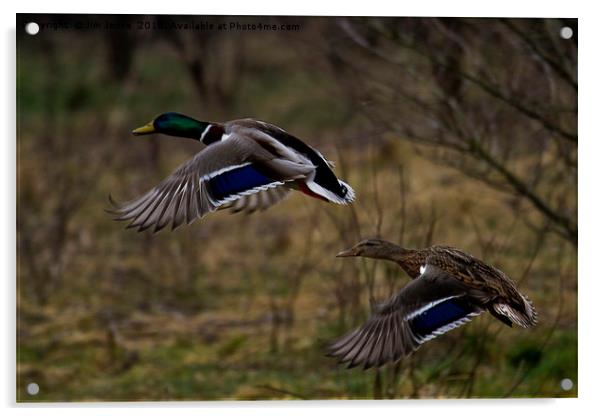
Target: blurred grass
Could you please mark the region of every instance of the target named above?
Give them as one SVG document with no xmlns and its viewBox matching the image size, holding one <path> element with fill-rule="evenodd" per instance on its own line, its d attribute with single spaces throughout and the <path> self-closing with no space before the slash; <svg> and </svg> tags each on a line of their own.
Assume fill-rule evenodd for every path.
<svg viewBox="0 0 602 416">
<path fill-rule="evenodd" d="M 127 200 L 152 186 L 200 148 L 187 140 L 132 138 L 128 131 L 164 111 L 181 111 L 202 119 L 221 120 L 251 116 L 278 124 L 316 147 L 337 163 L 337 172 L 355 188 L 359 200 L 354 204 L 363 238 L 380 234 L 389 240 L 398 240 L 400 226 L 399 165 L 403 166 L 408 187 L 404 244 L 422 246 L 431 214 L 437 217 L 433 243 L 455 245 L 494 263 L 518 280 L 526 266 L 536 237 L 520 220 L 507 197 L 415 154 L 415 148 L 393 137 L 381 136 L 343 100 L 333 94 L 332 80 L 324 73 L 299 65 L 286 42 L 271 33 L 245 37 L 246 56 L 253 70 L 234 74 L 236 89 L 232 108 L 224 110 L 198 97 L 177 54 L 164 41 L 143 39 L 136 50 L 130 75 L 122 81 L 109 78 L 106 46 L 98 32 L 79 36 L 51 32 L 19 40 L 18 236 L 19 240 L 17 351 L 17 396 L 18 401 L 334 399 L 374 398 L 374 371 L 346 370 L 324 355 L 324 345 L 363 319 L 368 310 L 365 288 L 361 297 L 363 317 L 342 313 L 334 291 L 374 266 L 376 298 L 384 299 L 408 280 L 393 266 L 369 261 L 334 259 L 334 254 L 355 240 L 349 234 L 343 242 L 334 222 L 351 225 L 351 208 L 328 205 L 296 195 L 266 212 L 250 216 L 216 213 L 188 227 L 151 236 L 124 229 L 105 214 L 108 193 Z M 533 330 L 508 329 L 487 315 L 428 344 L 401 366 L 399 381 L 389 387 L 388 397 L 465 397 L 472 376 L 471 397 L 574 397 L 577 390 L 576 251 L 554 236 L 548 238 L 521 286 L 538 308 L 541 324 Z M 64 223 L 64 239 L 58 239 L 62 200 L 78 195 L 76 207 Z M 36 251 L 36 265 L 24 257 L 23 242 L 29 238 Z M 308 269 L 300 275 L 299 288 L 291 283 L 301 267 L 308 240 Z M 41 392 L 33 398 L 24 392 L 29 382 L 39 383 Z M 576 388 L 566 393 L 559 386 L 562 378 L 572 378 Z M 380 205 L 386 212 L 380 230 L 375 214 Z M 474 376 L 469 374 L 479 353 L 483 356 Z M 485 254 L 479 238 L 493 241 Z M 392 377 L 393 367 L 381 371 L 384 378 Z M 519 215 L 534 215 L 525 207 Z M 392 288 L 387 276 L 394 276 Z"/>
</svg>

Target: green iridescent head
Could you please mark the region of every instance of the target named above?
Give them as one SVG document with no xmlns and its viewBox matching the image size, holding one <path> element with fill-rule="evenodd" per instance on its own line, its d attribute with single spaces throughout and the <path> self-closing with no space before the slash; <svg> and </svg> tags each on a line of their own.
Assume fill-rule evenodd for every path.
<svg viewBox="0 0 602 416">
<path fill-rule="evenodd" d="M 174 112 L 168 112 L 160 115 L 147 124 L 132 131 L 132 134 L 137 135 L 146 135 L 156 133 L 166 134 L 172 136 L 189 138 L 199 140 L 210 123 L 199 121 L 188 116 Z"/>
</svg>

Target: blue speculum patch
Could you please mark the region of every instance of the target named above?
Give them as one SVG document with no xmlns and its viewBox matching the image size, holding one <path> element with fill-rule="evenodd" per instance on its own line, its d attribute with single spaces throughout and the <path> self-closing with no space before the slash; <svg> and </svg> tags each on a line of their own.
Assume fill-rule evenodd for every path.
<svg viewBox="0 0 602 416">
<path fill-rule="evenodd" d="M 230 170 L 208 180 L 208 189 L 212 197 L 215 201 L 219 201 L 229 197 L 251 189 L 260 186 L 266 185 L 275 182 L 274 180 L 269 178 L 262 174 L 255 168 L 251 165 L 247 165 L 242 167 Z"/>
<path fill-rule="evenodd" d="M 438 304 L 412 319 L 410 324 L 416 334 L 422 336 L 426 336 L 431 334 L 438 329 L 444 326 L 460 319 L 468 315 L 471 311 L 462 305 L 461 301 L 454 298 Z"/>
</svg>

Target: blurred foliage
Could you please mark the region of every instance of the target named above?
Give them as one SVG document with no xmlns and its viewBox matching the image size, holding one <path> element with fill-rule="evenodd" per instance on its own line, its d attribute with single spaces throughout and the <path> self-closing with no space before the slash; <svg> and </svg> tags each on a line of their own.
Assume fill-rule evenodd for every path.
<svg viewBox="0 0 602 416">
<path fill-rule="evenodd" d="M 557 142 L 559 137 L 505 102 L 492 102 L 414 52 L 411 42 L 395 48 L 386 42 L 409 40 L 388 36 L 397 33 L 432 42 L 430 55 L 449 47 L 436 19 L 260 18 L 267 23 L 300 23 L 300 31 L 225 32 L 149 30 L 43 30 L 35 38 L 18 32 L 18 190 L 17 392 L 19 401 L 285 399 L 483 397 L 574 397 L 577 390 L 577 251 L 571 228 L 576 222 L 576 145 Z M 330 205 L 296 194 L 268 211 L 250 216 L 216 213 L 187 227 L 154 235 L 125 230 L 104 212 L 109 192 L 119 200 L 131 199 L 149 188 L 201 148 L 198 143 L 164 137 L 133 138 L 128 132 L 164 111 L 179 111 L 208 121 L 252 117 L 275 123 L 315 146 L 337 164 L 337 173 L 355 188 L 358 199 L 351 208 Z M 324 355 L 324 345 L 367 318 L 370 299 L 384 300 L 408 281 L 394 265 L 362 259 L 334 259 L 334 254 L 361 238 L 378 235 L 414 248 L 434 243 L 458 246 L 505 270 L 535 302 L 541 322 L 534 330 L 509 329 L 487 315 L 430 343 L 406 360 L 378 371 L 346 370 Z M 566 23 L 577 27 L 574 21 L 456 19 L 458 27 L 446 21 L 444 31 L 480 44 L 461 60 L 442 52 L 449 65 L 477 65 L 495 80 L 512 80 L 521 97 L 532 101 L 553 88 L 553 93 L 544 114 L 572 129 L 568 107 L 576 98 L 544 61 L 545 78 L 526 68 L 536 54 L 511 27 L 530 36 Z M 468 150 L 449 163 L 449 144 L 460 138 L 429 131 L 437 117 L 458 116 L 443 109 L 455 106 L 467 114 L 462 131 L 492 120 L 479 134 L 496 140 L 474 142 L 500 156 L 518 178 L 529 177 L 536 194 L 570 223 L 555 222 L 517 191 L 500 185 L 499 176 Z M 91 16 L 86 20 L 136 25 L 139 20 L 158 21 L 149 16 Z M 415 90 L 392 96 L 378 95 L 372 80 Z M 18 23 L 70 21 L 76 16 L 18 16 Z M 431 121 L 417 117 L 415 103 L 426 96 Z M 378 61 L 384 56 L 401 60 L 405 73 Z M 210 17 L 201 20 L 255 22 L 258 18 Z M 576 387 L 565 393 L 559 386 L 562 378 L 572 378 Z M 27 396 L 26 386 L 33 381 L 41 386 L 38 396 Z M 361 71 L 348 72 L 350 61 Z M 474 36 L 489 42 L 484 49 Z M 407 74 L 422 76 L 413 83 Z"/>
</svg>

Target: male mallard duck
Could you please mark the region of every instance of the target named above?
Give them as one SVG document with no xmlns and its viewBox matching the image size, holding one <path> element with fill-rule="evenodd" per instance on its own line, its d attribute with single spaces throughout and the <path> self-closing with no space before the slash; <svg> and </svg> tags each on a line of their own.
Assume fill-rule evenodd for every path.
<svg viewBox="0 0 602 416">
<path fill-rule="evenodd" d="M 395 362 L 414 351 L 425 342 L 468 322 L 474 317 L 486 310 L 503 323 L 511 327 L 513 323 L 523 327 L 531 327 L 537 323 L 537 314 L 530 300 L 519 292 L 515 283 L 501 271 L 458 249 L 444 246 L 434 246 L 423 249 L 406 249 L 386 241 L 368 238 L 349 249 L 338 253 L 336 257 L 365 257 L 395 261 L 413 280 L 398 293 L 385 303 L 378 306 L 372 317 L 361 327 L 342 337 L 331 345 L 329 355 L 339 357 L 340 361 L 352 367 L 363 364 L 365 368 L 378 367 L 388 362 Z"/>
<path fill-rule="evenodd" d="M 185 222 L 189 223 L 217 209 L 232 208 L 235 212 L 265 209 L 283 199 L 291 189 L 296 189 L 312 197 L 339 204 L 348 204 L 354 200 L 354 191 L 349 185 L 338 179 L 331 169 L 332 165 L 319 152 L 277 126 L 251 119 L 232 120 L 223 124 L 199 121 L 181 114 L 171 112 L 162 114 L 144 126 L 133 130 L 133 135 L 144 135 L 158 133 L 198 140 L 207 146 L 158 185 L 139 198 L 117 207 L 112 213 L 116 214 L 116 219 L 131 221 L 127 228 L 134 227 L 141 231 L 153 226 L 155 233 L 171 222 L 173 229 Z"/>
</svg>

